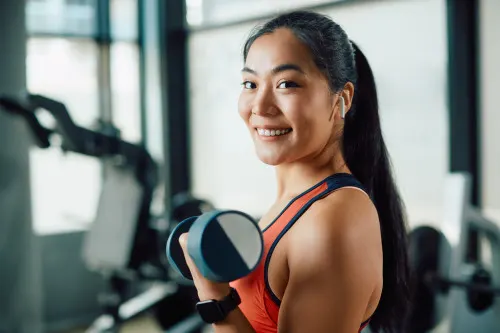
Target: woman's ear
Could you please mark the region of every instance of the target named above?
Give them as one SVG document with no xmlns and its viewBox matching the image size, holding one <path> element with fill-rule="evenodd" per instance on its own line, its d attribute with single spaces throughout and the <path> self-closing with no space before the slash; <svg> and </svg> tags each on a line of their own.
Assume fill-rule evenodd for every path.
<svg viewBox="0 0 500 333">
<path fill-rule="evenodd" d="M 352 106 L 352 103 L 354 95 L 354 86 L 351 82 L 347 82 L 344 87 L 340 94 L 340 99 L 344 107 L 344 117 L 342 118 L 345 118 L 345 116 L 350 110 Z"/>
<path fill-rule="evenodd" d="M 346 115 L 349 111 L 351 109 L 354 91 L 354 86 L 351 82 L 347 82 L 342 91 L 333 96 L 337 96 L 336 100 L 333 106 L 331 114 L 329 118 L 330 122 L 335 115 L 337 113 L 340 115 L 336 119 L 342 122 L 345 118 Z"/>
</svg>

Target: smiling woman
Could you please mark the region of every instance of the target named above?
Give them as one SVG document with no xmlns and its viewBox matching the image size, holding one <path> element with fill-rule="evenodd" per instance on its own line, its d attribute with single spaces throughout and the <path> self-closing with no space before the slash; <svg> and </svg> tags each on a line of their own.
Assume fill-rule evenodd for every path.
<svg viewBox="0 0 500 333">
<path fill-rule="evenodd" d="M 388 155 L 380 125 L 377 93 L 371 68 L 362 52 L 348 37 L 345 31 L 328 17 L 313 12 L 297 11 L 279 16 L 254 30 L 245 44 L 243 55 L 242 86 L 238 104 L 239 114 L 249 131 L 258 158 L 265 164 L 275 167 L 277 188 L 276 200 L 258 223 L 263 231 L 264 258 L 251 274 L 230 284 L 213 283 L 202 277 L 191 262 L 191 268 L 201 301 L 209 300 L 222 301 L 238 292 L 242 304 L 223 319 L 213 322 L 216 332 L 326 332 L 349 333 L 359 331 L 369 324 L 373 331 L 401 332 L 408 296 L 407 284 L 408 272 L 404 214 L 398 191 L 393 179 Z"/>
<path fill-rule="evenodd" d="M 298 154 L 306 155 L 310 158 L 316 158 L 318 153 L 312 151 L 320 142 L 327 143 L 326 137 L 331 135 L 331 129 L 318 114 L 322 112 L 327 115 L 326 119 L 331 119 L 337 97 L 330 93 L 329 85 L 324 75 L 316 65 L 307 46 L 298 39 L 290 29 L 278 29 L 272 34 L 267 34 L 256 40 L 252 49 L 248 50 L 246 64 L 243 70 L 244 92 L 240 95 L 239 105 L 240 114 L 247 124 L 252 132 L 257 128 L 269 129 L 282 128 L 288 130 L 287 140 L 283 144 L 270 146 L 261 144 L 262 137 L 253 133 L 257 156 L 267 164 L 275 165 L 307 157 Z M 352 96 L 352 84 L 348 84 L 346 92 Z M 283 154 L 277 153 L 278 148 Z M 293 147 L 293 152 L 288 151 Z"/>
</svg>

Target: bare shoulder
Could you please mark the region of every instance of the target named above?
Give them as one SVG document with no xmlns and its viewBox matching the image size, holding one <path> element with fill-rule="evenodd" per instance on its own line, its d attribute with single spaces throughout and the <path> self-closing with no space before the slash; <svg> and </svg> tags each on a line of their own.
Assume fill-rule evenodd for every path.
<svg viewBox="0 0 500 333">
<path fill-rule="evenodd" d="M 373 232 L 379 233 L 380 226 L 377 211 L 373 203 L 366 193 L 354 188 L 343 188 L 314 203 L 304 214 L 301 218 L 301 222 L 297 226 L 298 234 L 311 234 L 311 236 L 330 237 L 342 237 L 342 239 L 348 239 L 354 236 L 355 240 L 362 240 L 358 237 L 372 236 Z M 306 238 L 300 236 L 296 238 L 306 240 Z"/>
<path fill-rule="evenodd" d="M 367 195 L 357 189 L 343 188 L 314 203 L 301 217 L 291 230 L 287 241 L 286 254 L 289 271 L 289 277 L 280 309 L 279 327 L 282 332 L 314 331 L 357 332 L 361 323 L 372 315 L 378 303 L 383 282 L 383 262 L 379 220 L 375 207 Z"/>
<path fill-rule="evenodd" d="M 313 266 L 307 269 L 318 268 L 316 263 L 334 262 L 340 264 L 346 261 L 355 262 L 361 260 L 375 269 L 379 266 L 382 255 L 380 224 L 376 208 L 370 198 L 362 191 L 352 188 L 343 188 L 314 203 L 304 214 L 291 234 L 288 255 L 290 260 L 303 261 L 301 249 L 307 248 L 308 263 Z M 303 262 L 299 267 L 304 267 Z M 373 261 L 373 265 L 368 264 Z"/>
</svg>

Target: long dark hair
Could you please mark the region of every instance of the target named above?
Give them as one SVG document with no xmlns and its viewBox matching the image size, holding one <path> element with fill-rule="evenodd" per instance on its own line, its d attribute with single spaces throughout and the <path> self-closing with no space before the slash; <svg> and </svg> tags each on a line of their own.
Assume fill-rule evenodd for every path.
<svg viewBox="0 0 500 333">
<path fill-rule="evenodd" d="M 383 331 L 389 333 L 403 331 L 409 297 L 409 271 L 407 255 L 407 235 L 403 204 L 393 178 L 389 155 L 383 137 L 379 117 L 377 91 L 372 71 L 367 60 L 357 45 L 350 41 L 345 31 L 328 17 L 317 13 L 304 11 L 297 11 L 281 15 L 254 29 L 244 46 L 243 55 L 245 62 L 251 46 L 256 39 L 263 35 L 271 33 L 280 27 L 290 29 L 298 39 L 308 47 L 317 66 L 327 78 L 332 92 L 340 92 L 348 81 L 355 85 L 353 104 L 346 116 L 342 141 L 342 151 L 347 165 L 354 175 L 366 188 L 373 200 L 378 212 L 380 221 L 383 251 L 383 292 L 377 309 L 370 321 L 370 328 L 375 332 Z"/>
</svg>

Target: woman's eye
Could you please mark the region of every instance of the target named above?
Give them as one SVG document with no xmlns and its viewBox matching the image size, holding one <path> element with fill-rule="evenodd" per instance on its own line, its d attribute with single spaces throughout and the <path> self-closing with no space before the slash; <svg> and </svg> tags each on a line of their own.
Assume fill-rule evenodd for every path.
<svg viewBox="0 0 500 333">
<path fill-rule="evenodd" d="M 253 82 L 247 81 L 243 82 L 242 84 L 245 89 L 255 89 L 256 87 L 256 86 Z"/>
<path fill-rule="evenodd" d="M 279 84 L 278 88 L 284 89 L 289 88 L 295 88 L 300 86 L 294 82 L 290 81 L 284 81 Z"/>
</svg>

